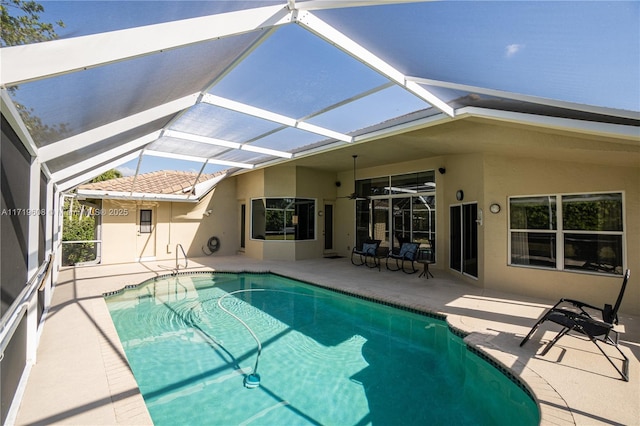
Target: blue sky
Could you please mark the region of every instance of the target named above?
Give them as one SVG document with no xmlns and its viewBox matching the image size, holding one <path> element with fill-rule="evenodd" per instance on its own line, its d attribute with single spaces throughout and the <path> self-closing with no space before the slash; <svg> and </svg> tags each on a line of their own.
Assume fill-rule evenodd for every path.
<svg viewBox="0 0 640 426">
<path fill-rule="evenodd" d="M 454 1 L 317 11 L 313 12 L 391 63 L 406 75 L 453 82 L 597 106 L 640 111 L 640 1 L 486 1 L 464 2 Z M 218 89 L 224 96 L 241 101 L 267 105 L 275 99 L 284 102 L 282 95 L 288 88 L 292 97 L 287 106 L 294 109 L 305 106 L 298 96 L 302 91 L 317 98 L 306 107 L 324 102 L 330 97 L 350 96 L 350 88 L 344 82 L 352 81 L 369 84 L 354 74 L 361 65 L 347 65 L 342 53 L 313 39 L 311 35 L 284 28 L 272 36 L 273 42 L 264 43 L 247 61 L 223 80 Z M 41 1 L 45 7 L 44 20 L 63 20 L 67 27 L 58 31 L 62 38 L 214 13 L 246 4 L 259 7 L 265 2 L 188 1 Z M 146 157 L 140 171 L 145 172 L 165 167 L 199 171 L 200 165 Z M 334 113 L 336 127 L 347 125 L 348 115 Z M 137 160 L 124 165 L 122 169 L 128 172 L 135 171 Z M 331 116 L 321 120 L 322 126 L 331 127 Z M 350 111 L 355 121 L 363 110 Z M 208 167 L 207 173 L 220 168 Z M 333 79 L 323 83 L 322 78 Z M 385 103 L 378 99 L 377 106 Z"/>
</svg>

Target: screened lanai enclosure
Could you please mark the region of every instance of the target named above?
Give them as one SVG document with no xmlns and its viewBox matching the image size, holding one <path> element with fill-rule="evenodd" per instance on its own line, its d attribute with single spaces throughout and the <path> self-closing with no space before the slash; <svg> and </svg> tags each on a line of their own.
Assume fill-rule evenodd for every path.
<svg viewBox="0 0 640 426">
<path fill-rule="evenodd" d="M 359 152 L 360 167 L 373 167 L 455 152 L 457 139 L 442 132 L 443 145 L 435 151 L 414 138 L 391 137 L 463 121 L 500 123 L 510 127 L 529 126 L 614 141 L 625 149 L 612 149 L 608 164 L 637 168 L 640 115 L 640 14 L 637 2 L 529 2 L 276 0 L 272 1 L 44 1 L 43 22 L 63 21 L 54 40 L 10 46 L 3 37 L 0 58 L 2 125 L 2 264 L 2 420 L 7 419 L 26 365 L 34 358 L 40 317 L 50 300 L 60 258 L 62 195 L 114 167 L 134 176 L 157 170 L 192 170 L 199 176 L 218 172 L 226 179 L 296 161 L 322 171 L 351 176 L 352 154 Z M 436 181 L 445 171 L 432 167 L 405 173 L 381 173 L 359 179 L 347 192 L 367 197 L 350 204 L 350 217 L 355 217 L 353 239 L 359 241 L 374 233 L 400 229 L 399 236 L 436 246 L 445 236 L 436 236 Z M 299 215 L 283 211 L 278 239 L 317 239 L 316 225 L 309 226 L 302 237 L 291 236 L 292 220 Z M 256 238 L 270 232 L 265 225 L 248 234 Z M 198 201 L 192 191 L 178 196 L 183 202 Z M 467 152 L 475 152 L 475 145 L 459 140 Z M 313 219 L 321 207 L 305 207 Z M 326 157 L 354 146 L 359 150 Z M 502 145 L 495 150 L 510 150 L 512 145 Z M 391 210 L 402 212 L 389 219 Z M 469 215 L 472 225 L 480 219 Z"/>
</svg>

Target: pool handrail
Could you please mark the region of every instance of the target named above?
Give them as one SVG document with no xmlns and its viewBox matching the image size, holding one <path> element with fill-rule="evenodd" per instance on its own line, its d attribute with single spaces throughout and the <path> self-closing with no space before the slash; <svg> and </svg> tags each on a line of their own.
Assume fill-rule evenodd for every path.
<svg viewBox="0 0 640 426">
<path fill-rule="evenodd" d="M 178 271 L 180 267 L 179 262 L 179 256 L 178 247 L 182 252 L 183 256 L 185 260 L 185 263 L 184 268 L 187 269 L 188 267 L 188 258 L 185 251 L 183 247 L 179 242 L 176 246 L 176 272 Z"/>
</svg>

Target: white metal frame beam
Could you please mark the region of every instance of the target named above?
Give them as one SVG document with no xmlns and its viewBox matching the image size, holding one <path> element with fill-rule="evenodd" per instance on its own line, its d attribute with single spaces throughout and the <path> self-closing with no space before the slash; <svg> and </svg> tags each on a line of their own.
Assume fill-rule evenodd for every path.
<svg viewBox="0 0 640 426">
<path fill-rule="evenodd" d="M 480 94 L 524 102 L 585 112 L 635 119 L 639 119 L 639 114 L 633 111 L 595 106 L 534 96 L 494 89 L 430 79 L 408 76 L 407 80 L 422 84 L 477 94 Z"/>
<path fill-rule="evenodd" d="M 435 107 L 451 117 L 455 117 L 455 112 L 453 108 L 445 102 L 413 81 L 408 81 L 405 75 L 351 39 L 317 17 L 311 13 L 306 11 L 299 11 L 295 17 L 295 22 L 343 51 L 360 62 L 384 76 Z"/>
<path fill-rule="evenodd" d="M 80 162 L 56 172 L 52 174 L 52 179 L 56 182 L 64 180 L 76 175 L 84 173 L 99 165 L 112 159 L 117 158 L 134 150 L 141 149 L 145 146 L 156 140 L 160 137 L 161 131 L 157 131 L 124 144 L 103 153 Z"/>
<path fill-rule="evenodd" d="M 623 140 L 627 140 L 629 144 L 636 145 L 640 145 L 640 134 L 638 127 L 616 124 L 596 122 L 558 117 L 546 116 L 516 112 L 504 111 L 474 107 L 465 107 L 458 110 L 458 116 L 462 117 L 467 115 L 472 116 L 519 124 L 525 124 L 579 133 L 615 138 Z"/>
<path fill-rule="evenodd" d="M 38 156 L 42 162 L 48 161 L 116 135 L 161 118 L 166 117 L 179 112 L 194 105 L 197 101 L 201 93 L 195 93 L 167 103 L 104 125 L 87 131 L 82 133 L 42 147 L 38 152 Z"/>
<path fill-rule="evenodd" d="M 169 130 L 165 130 L 162 136 L 197 142 L 212 145 L 258 153 L 284 158 L 288 159 L 294 156 L 290 153 L 256 146 L 249 144 L 244 144 L 233 142 L 223 140 L 179 131 Z"/>
<path fill-rule="evenodd" d="M 139 154 L 138 152 L 134 152 L 119 158 L 102 166 L 90 170 L 81 175 L 75 177 L 61 182 L 58 185 L 58 191 L 61 192 L 68 190 L 89 180 L 103 173 L 129 161 L 136 158 Z"/>
<path fill-rule="evenodd" d="M 31 156 L 36 156 L 38 149 L 35 143 L 8 93 L 6 89 L 0 89 L 0 100 L 1 110 L 14 131 L 15 131 L 25 148 Z"/>
<path fill-rule="evenodd" d="M 231 167 L 235 167 L 247 169 L 252 169 L 255 167 L 253 164 L 229 161 L 224 160 L 220 160 L 213 158 L 209 158 L 173 153 L 146 149 L 143 154 L 146 155 L 164 158 L 174 159 L 194 162 L 199 163 L 208 162 L 212 164 L 218 164 Z"/>
<path fill-rule="evenodd" d="M 2 48 L 2 72 L 0 76 L 0 85 L 7 87 L 45 78 L 83 70 L 136 57 L 147 55 L 196 43 L 222 38 L 290 23 L 291 13 L 286 6 L 276 5 L 151 25 L 72 38 L 25 45 Z"/>
<path fill-rule="evenodd" d="M 227 109 L 256 117 L 313 133 L 347 142 L 352 142 L 353 138 L 348 135 L 318 126 L 289 117 L 269 111 L 217 96 L 209 94 L 205 94 L 202 98 L 202 102 Z"/>
<path fill-rule="evenodd" d="M 368 6 L 377 6 L 387 4 L 418 3 L 437 1 L 435 0 L 376 0 L 372 1 L 356 0 L 308 0 L 298 3 L 293 0 L 289 0 L 290 4 L 289 9 L 306 10 L 322 10 L 342 8 L 346 8 Z"/>
</svg>

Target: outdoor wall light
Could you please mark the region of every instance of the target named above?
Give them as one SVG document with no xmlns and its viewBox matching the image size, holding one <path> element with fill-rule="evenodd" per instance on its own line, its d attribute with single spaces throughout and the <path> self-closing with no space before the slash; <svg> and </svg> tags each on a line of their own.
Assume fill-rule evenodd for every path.
<svg viewBox="0 0 640 426">
<path fill-rule="evenodd" d="M 445 174 L 446 172 L 446 168 L 442 167 L 438 168 L 439 173 L 441 174 Z"/>
<path fill-rule="evenodd" d="M 490 206 L 490 212 L 494 214 L 496 214 L 500 212 L 501 210 L 501 206 L 497 203 L 492 203 Z"/>
<path fill-rule="evenodd" d="M 323 216 L 323 211 L 318 211 L 318 216 Z"/>
</svg>

